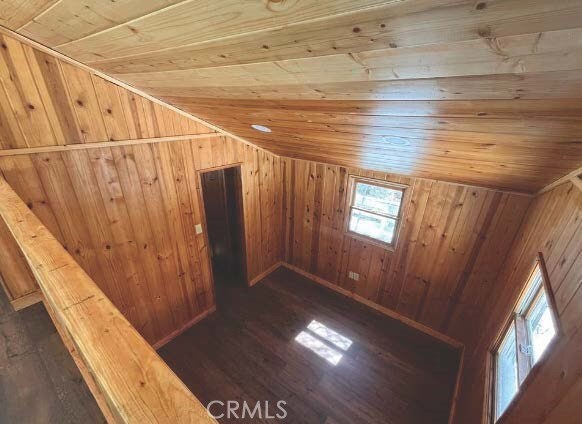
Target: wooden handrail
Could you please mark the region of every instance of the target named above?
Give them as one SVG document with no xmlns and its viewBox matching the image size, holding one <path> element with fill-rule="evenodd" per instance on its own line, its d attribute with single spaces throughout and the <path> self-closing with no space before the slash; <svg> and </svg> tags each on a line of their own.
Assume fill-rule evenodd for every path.
<svg viewBox="0 0 582 424">
<path fill-rule="evenodd" d="M 42 292 L 47 309 L 108 421 L 120 423 L 215 423 L 203 406 L 91 279 L 23 202 L 4 179 L 0 176 L 0 214 L 27 260 Z"/>
</svg>

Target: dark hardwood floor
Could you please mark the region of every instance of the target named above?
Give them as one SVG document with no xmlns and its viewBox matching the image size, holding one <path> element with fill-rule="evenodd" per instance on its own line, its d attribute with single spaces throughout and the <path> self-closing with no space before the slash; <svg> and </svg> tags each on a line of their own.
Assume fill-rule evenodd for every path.
<svg viewBox="0 0 582 424">
<path fill-rule="evenodd" d="M 290 423 L 396 423 L 447 423 L 459 359 L 457 351 L 413 329 L 318 285 L 291 271 L 281 268 L 250 289 L 231 279 L 216 276 L 218 311 L 162 348 L 159 353 L 199 399 L 206 405 L 213 400 L 247 402 L 252 409 L 258 400 L 264 405 L 267 400 L 271 414 L 281 413 L 276 406 L 278 400 L 284 400 L 287 417 L 282 421 Z M 256 419 L 230 420 L 223 418 L 219 422 L 274 422 L 278 420 L 262 420 Z M 217 415 L 227 411 L 220 404 L 214 404 L 210 411 Z"/>
<path fill-rule="evenodd" d="M 88 424 L 105 422 L 99 408 L 84 382 L 73 360 L 64 345 L 42 304 L 37 304 L 15 313 L 9 304 L 3 291 L 0 288 L 0 423 L 20 424 L 53 423 L 57 424 L 78 423 Z"/>
</svg>

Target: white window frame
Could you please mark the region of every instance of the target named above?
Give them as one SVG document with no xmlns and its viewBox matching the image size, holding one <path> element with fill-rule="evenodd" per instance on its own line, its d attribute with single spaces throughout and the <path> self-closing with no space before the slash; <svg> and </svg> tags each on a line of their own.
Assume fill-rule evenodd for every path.
<svg viewBox="0 0 582 424">
<path fill-rule="evenodd" d="M 550 355 L 563 333 L 554 296 L 542 253 L 538 253 L 535 263 L 530 272 L 518 299 L 513 308 L 511 315 L 507 318 L 490 351 L 489 360 L 489 396 L 490 402 L 489 409 L 490 423 L 495 424 L 502 423 L 504 418 L 517 402 L 530 383 L 532 379 Z M 516 342 L 518 382 L 518 390 L 501 415 L 497 418 L 497 403 L 496 399 L 498 386 L 497 377 L 497 357 L 500 347 L 511 327 L 515 327 L 516 337 Z M 541 356 L 534 365 L 532 355 L 522 352 L 520 348 L 520 341 L 526 341 L 529 347 L 531 342 L 526 319 L 537 298 L 541 295 L 542 291 L 545 293 L 554 324 L 556 333 Z M 540 288 L 527 300 L 528 289 L 538 268 L 542 281 Z"/>
<path fill-rule="evenodd" d="M 405 205 L 407 198 L 408 186 L 401 184 L 370 178 L 350 175 L 348 183 L 349 195 L 347 199 L 345 226 L 345 233 L 353 237 L 384 248 L 390 250 L 394 250 L 396 246 L 401 227 L 402 220 L 404 215 Z M 359 182 L 402 192 L 402 198 L 397 215 L 386 215 L 381 213 L 371 212 L 354 206 L 357 183 L 361 183 Z M 387 243 L 381 240 L 365 235 L 350 230 L 349 226 L 353 210 L 360 210 L 370 214 L 392 219 L 396 221 L 395 225 L 394 236 L 391 243 Z"/>
</svg>

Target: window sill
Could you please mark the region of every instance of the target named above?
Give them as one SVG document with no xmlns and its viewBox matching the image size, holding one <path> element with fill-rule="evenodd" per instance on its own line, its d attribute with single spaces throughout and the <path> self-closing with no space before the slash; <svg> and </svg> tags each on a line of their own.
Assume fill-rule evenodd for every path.
<svg viewBox="0 0 582 424">
<path fill-rule="evenodd" d="M 343 234 L 350 237 L 376 246 L 388 251 L 393 252 L 395 251 L 395 243 L 388 244 L 376 239 L 350 231 L 347 231 Z"/>
</svg>

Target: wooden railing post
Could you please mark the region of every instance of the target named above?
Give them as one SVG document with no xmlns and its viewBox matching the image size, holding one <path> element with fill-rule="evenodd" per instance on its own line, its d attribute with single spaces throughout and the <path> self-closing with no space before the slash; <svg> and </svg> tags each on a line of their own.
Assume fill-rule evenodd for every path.
<svg viewBox="0 0 582 424">
<path fill-rule="evenodd" d="M 0 214 L 25 257 L 43 294 L 46 307 L 108 421 L 118 423 L 215 423 L 203 406 L 91 279 L 47 229 L 29 209 L 4 179 L 0 176 Z"/>
</svg>

